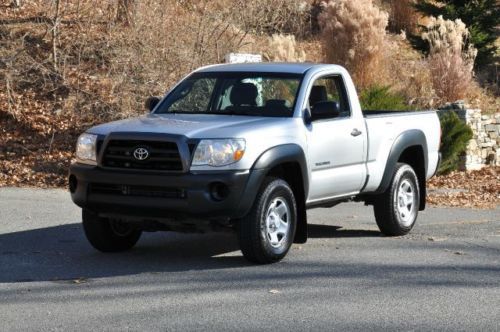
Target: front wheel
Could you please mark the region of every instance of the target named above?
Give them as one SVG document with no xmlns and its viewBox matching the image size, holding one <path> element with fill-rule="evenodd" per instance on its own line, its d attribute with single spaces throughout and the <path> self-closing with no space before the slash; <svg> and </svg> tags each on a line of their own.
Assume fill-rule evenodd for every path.
<svg viewBox="0 0 500 332">
<path fill-rule="evenodd" d="M 292 244 L 296 229 L 297 211 L 296 203 L 293 192 L 287 182 L 281 179 L 270 177 L 266 178 L 257 196 L 253 206 L 249 214 L 241 220 L 238 229 L 238 234 L 241 250 L 244 256 L 250 261 L 263 264 L 276 262 L 282 259 L 288 252 Z"/>
<path fill-rule="evenodd" d="M 376 201 L 374 205 L 374 212 L 377 224 L 382 233 L 389 236 L 400 236 L 409 233 L 416 221 L 419 209 L 420 197 L 418 179 L 412 167 L 407 164 L 402 163 L 398 163 L 389 187 Z"/>
<path fill-rule="evenodd" d="M 84 231 L 87 238 L 91 245 L 96 249 L 103 252 L 118 252 L 130 249 L 136 244 L 140 237 L 142 232 L 131 225 L 118 220 L 114 220 L 100 217 L 95 213 L 85 209 L 82 212 L 82 219 Z"/>
</svg>

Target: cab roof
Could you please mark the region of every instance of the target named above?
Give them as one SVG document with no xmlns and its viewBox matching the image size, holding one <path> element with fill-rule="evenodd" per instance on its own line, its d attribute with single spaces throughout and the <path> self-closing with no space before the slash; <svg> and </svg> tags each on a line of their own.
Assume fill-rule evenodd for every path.
<svg viewBox="0 0 500 332">
<path fill-rule="evenodd" d="M 287 63 L 271 62 L 269 63 L 247 63 L 225 64 L 221 64 L 206 66 L 195 71 L 198 72 L 204 73 L 215 72 L 259 72 L 280 73 L 303 74 L 311 68 L 318 69 L 328 68 L 333 66 L 338 67 L 335 65 L 331 65 L 312 63 Z"/>
</svg>

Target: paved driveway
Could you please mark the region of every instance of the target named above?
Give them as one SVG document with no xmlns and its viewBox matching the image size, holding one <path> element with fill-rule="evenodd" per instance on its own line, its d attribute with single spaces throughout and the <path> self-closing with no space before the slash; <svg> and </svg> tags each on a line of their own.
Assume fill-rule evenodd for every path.
<svg viewBox="0 0 500 332">
<path fill-rule="evenodd" d="M 187 235 L 171 233 L 147 233 L 133 251 L 117 254 L 100 254 L 88 245 L 82 233 L 79 210 L 71 202 L 67 193 L 60 190 L 45 190 L 0 188 L 0 331 L 33 330 L 201 330 L 375 330 L 492 330 L 500 331 L 500 210 L 481 210 L 430 208 L 419 216 L 418 224 L 409 236 L 394 238 L 383 237 L 378 233 L 370 207 L 352 203 L 310 211 L 310 240 L 305 245 L 295 245 L 284 261 L 273 265 L 255 266 L 248 263 L 241 257 L 235 238 L 229 234 Z"/>
</svg>

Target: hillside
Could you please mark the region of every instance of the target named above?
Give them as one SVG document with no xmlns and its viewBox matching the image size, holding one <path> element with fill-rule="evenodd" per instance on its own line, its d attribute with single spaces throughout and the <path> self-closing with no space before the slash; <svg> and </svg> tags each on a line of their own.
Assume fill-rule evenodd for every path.
<svg viewBox="0 0 500 332">
<path fill-rule="evenodd" d="M 0 10 L 0 186 L 27 186 L 60 187 L 65 185 L 67 170 L 78 134 L 94 124 L 144 113 L 143 101 L 150 95 L 161 95 L 188 72 L 202 65 L 223 62 L 224 55 L 230 52 L 251 52 L 263 54 L 265 61 L 298 61 L 333 62 L 329 56 L 332 47 L 325 35 L 325 27 L 329 20 L 342 19 L 327 15 L 319 1 L 280 0 L 232 1 L 184 0 L 146 1 L 120 0 L 107 2 L 85 1 L 33 0 L 29 1 L 3 1 Z M 381 19 L 380 44 L 374 56 L 377 62 L 364 62 L 363 56 L 357 65 L 378 75 L 369 79 L 387 85 L 413 108 L 437 107 L 447 101 L 437 95 L 432 83 L 432 73 L 424 55 L 412 48 L 405 32 L 394 31 L 395 14 L 390 1 L 375 1 L 375 8 L 370 0 L 360 0 L 367 15 L 379 15 Z M 498 111 L 500 103 L 497 96 L 472 81 L 465 98 L 468 102 L 492 111 Z M 346 51 L 355 50 L 360 45 L 346 45 Z M 370 88 L 370 83 L 358 81 L 361 88 Z M 359 67 L 339 62 L 353 71 Z M 365 75 L 356 72 L 357 78 Z"/>
</svg>

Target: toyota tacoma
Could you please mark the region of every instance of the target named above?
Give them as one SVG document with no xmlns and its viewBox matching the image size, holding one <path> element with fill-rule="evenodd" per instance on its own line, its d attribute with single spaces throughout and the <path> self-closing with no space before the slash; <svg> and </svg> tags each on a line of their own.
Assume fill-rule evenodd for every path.
<svg viewBox="0 0 500 332">
<path fill-rule="evenodd" d="M 439 164 L 440 126 L 437 115 L 434 111 L 402 112 L 361 109 L 354 84 L 348 72 L 341 66 L 316 64 L 255 63 L 216 65 L 200 68 L 187 76 L 162 98 L 150 97 L 146 103 L 149 115 L 98 125 L 89 129 L 77 139 L 76 158 L 69 171 L 69 187 L 72 199 L 82 210 L 83 228 L 90 245 L 103 252 L 125 251 L 136 244 L 143 231 L 166 231 L 199 232 L 214 230 L 230 230 L 236 232 L 243 255 L 252 262 L 271 263 L 284 258 L 293 243 L 304 243 L 307 239 L 307 209 L 333 206 L 344 201 L 361 201 L 373 206 L 376 223 L 383 234 L 394 237 L 407 234 L 415 224 L 418 212 L 426 206 L 426 180 L 435 174 Z"/>
</svg>

